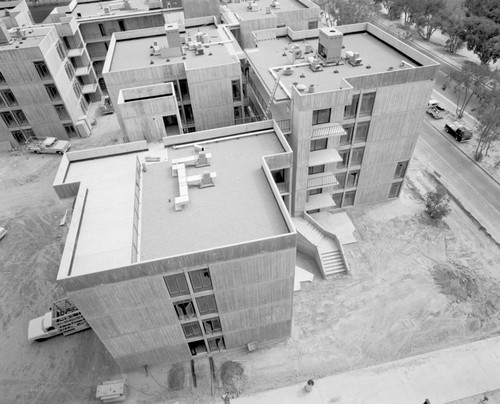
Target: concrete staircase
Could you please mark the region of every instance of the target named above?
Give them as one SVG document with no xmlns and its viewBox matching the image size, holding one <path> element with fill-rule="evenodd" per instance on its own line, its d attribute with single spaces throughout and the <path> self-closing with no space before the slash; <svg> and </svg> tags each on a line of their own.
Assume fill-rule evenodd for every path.
<svg viewBox="0 0 500 404">
<path fill-rule="evenodd" d="M 345 260 L 342 253 L 342 250 L 337 240 L 332 237 L 326 232 L 304 218 L 300 217 L 294 217 L 293 221 L 299 235 L 298 240 L 298 249 L 315 259 L 322 272 L 325 277 L 336 273 L 347 272 L 347 268 Z"/>
</svg>

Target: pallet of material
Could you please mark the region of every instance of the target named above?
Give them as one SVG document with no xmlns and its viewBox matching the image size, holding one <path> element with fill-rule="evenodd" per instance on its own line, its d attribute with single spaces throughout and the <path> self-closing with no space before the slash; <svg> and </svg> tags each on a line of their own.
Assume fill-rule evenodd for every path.
<svg viewBox="0 0 500 404">
<path fill-rule="evenodd" d="M 97 386 L 96 398 L 100 399 L 103 403 L 112 403 L 124 401 L 127 397 L 127 391 L 126 380 L 125 379 L 121 380 L 107 381 L 101 385 Z"/>
</svg>

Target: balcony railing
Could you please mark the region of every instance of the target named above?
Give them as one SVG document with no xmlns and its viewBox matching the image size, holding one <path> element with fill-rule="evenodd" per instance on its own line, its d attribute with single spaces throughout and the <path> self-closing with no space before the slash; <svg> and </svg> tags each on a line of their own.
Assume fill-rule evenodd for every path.
<svg viewBox="0 0 500 404">
<path fill-rule="evenodd" d="M 79 67 L 75 69 L 75 75 L 78 76 L 84 76 L 89 75 L 91 70 L 91 66 L 89 65 L 84 67 Z"/>
<path fill-rule="evenodd" d="M 82 56 L 84 52 L 84 48 L 82 47 L 78 47 L 80 48 L 73 48 L 68 50 L 68 57 L 78 57 Z"/>
<path fill-rule="evenodd" d="M 306 211 L 318 209 L 334 207 L 335 203 L 332 198 L 331 194 L 327 193 L 323 194 L 324 193 L 320 194 L 310 195 L 305 205 L 305 209 Z"/>
<path fill-rule="evenodd" d="M 289 133 L 291 130 L 290 119 L 285 119 L 287 120 L 276 121 L 277 124 L 283 133 Z"/>
<path fill-rule="evenodd" d="M 98 83 L 93 83 L 91 84 L 86 84 L 82 86 L 82 93 L 85 94 L 91 94 L 96 92 L 98 85 Z"/>
<path fill-rule="evenodd" d="M 335 149 L 321 149 L 323 150 L 311 151 L 309 154 L 309 166 L 313 166 L 332 163 L 335 163 L 343 161 L 342 157 L 339 154 Z"/>
<path fill-rule="evenodd" d="M 315 188 L 329 186 L 333 186 L 338 185 L 338 181 L 335 175 L 333 174 L 321 174 L 323 175 L 318 175 L 309 177 L 307 181 L 307 188 Z"/>
<path fill-rule="evenodd" d="M 338 136 L 345 135 L 347 134 L 344 128 L 339 124 L 337 123 L 332 125 L 330 124 L 315 128 L 314 129 L 312 133 L 312 138 L 320 138 L 330 136 Z"/>
</svg>

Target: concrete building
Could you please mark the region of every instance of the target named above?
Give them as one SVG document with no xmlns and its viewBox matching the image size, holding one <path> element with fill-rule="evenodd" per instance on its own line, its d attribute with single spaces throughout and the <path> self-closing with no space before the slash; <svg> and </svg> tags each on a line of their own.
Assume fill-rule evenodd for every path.
<svg viewBox="0 0 500 404">
<path fill-rule="evenodd" d="M 253 46 L 252 37 L 252 32 L 267 29 L 288 27 L 295 31 L 313 30 L 318 28 L 318 23 L 320 8 L 317 4 L 309 0 L 280 0 L 248 1 L 233 0 L 225 3 L 220 10 L 223 22 L 226 24 L 240 44 L 242 48 Z"/>
<path fill-rule="evenodd" d="M 125 0 L 97 2 L 93 1 L 80 1 L 74 0 L 66 6 L 55 8 L 43 23 L 55 23 L 61 18 L 72 16 L 76 20 L 82 41 L 87 50 L 102 90 L 106 92 L 106 86 L 102 76 L 104 63 L 113 33 L 130 31 L 156 27 L 163 27 L 167 23 L 173 23 L 183 24 L 184 19 L 190 19 L 209 16 L 215 16 L 217 23 L 220 19 L 219 2 L 215 0 L 208 0 L 201 2 L 194 0 Z"/>
<path fill-rule="evenodd" d="M 175 362 L 259 342 L 288 337 L 291 331 L 292 299 L 295 264 L 296 234 L 282 197 L 289 193 L 290 183 L 277 186 L 273 178 L 278 172 L 290 176 L 292 152 L 279 129 L 271 120 L 165 138 L 165 148 L 149 150 L 145 141 L 128 143 L 97 149 L 72 152 L 64 155 L 54 183 L 54 189 L 61 198 L 77 196 L 57 280 L 81 311 L 105 346 L 124 370 L 164 362 Z"/>
<path fill-rule="evenodd" d="M 250 67 L 248 92 L 252 108 L 262 113 L 272 98 L 269 115 L 275 119 L 286 134 L 294 152 L 292 201 L 291 210 L 293 216 L 335 206 L 342 207 L 380 202 L 399 196 L 406 169 L 413 152 L 438 70 L 439 64 L 369 23 L 307 31 L 295 31 L 288 28 L 278 28 L 253 32 L 253 45 L 245 50 Z"/>
<path fill-rule="evenodd" d="M 22 28 L 1 29 L 0 38 L 0 124 L 0 142 L 14 146 L 24 142 L 30 137 L 44 137 L 53 136 L 63 139 L 75 136 L 88 134 L 89 126 L 85 117 L 88 103 L 83 96 L 78 68 L 70 60 L 70 54 L 60 39 L 55 26 L 31 26 Z"/>
<path fill-rule="evenodd" d="M 195 26 L 190 25 L 193 20 L 186 20 L 183 27 L 171 22 L 163 27 L 114 34 L 110 46 L 103 73 L 109 95 L 115 107 L 125 140 L 143 140 L 154 141 L 166 136 L 239 124 L 245 122 L 245 84 L 242 80 L 242 65 L 240 61 L 244 54 L 226 27 L 214 25 L 214 17 L 194 19 Z M 172 83 L 174 91 L 170 94 L 162 93 L 163 83 Z M 146 87 L 156 95 L 136 95 Z M 170 96 L 169 107 L 164 102 L 161 107 L 159 97 Z"/>
</svg>

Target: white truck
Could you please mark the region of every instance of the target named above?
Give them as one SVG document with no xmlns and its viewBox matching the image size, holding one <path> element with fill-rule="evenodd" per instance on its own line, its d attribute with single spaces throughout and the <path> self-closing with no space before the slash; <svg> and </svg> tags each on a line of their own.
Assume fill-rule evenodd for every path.
<svg viewBox="0 0 500 404">
<path fill-rule="evenodd" d="M 438 101 L 434 100 L 430 99 L 432 100 L 429 100 L 428 105 L 426 112 L 430 115 L 435 119 L 440 119 L 444 118 L 444 114 L 445 110 L 439 103 Z"/>
<path fill-rule="evenodd" d="M 90 328 L 90 326 L 76 306 L 70 300 L 66 298 L 53 303 L 49 311 L 42 316 L 34 319 L 29 322 L 28 331 L 28 342 L 41 341 L 48 339 L 61 334 L 66 336 Z"/>
<path fill-rule="evenodd" d="M 68 141 L 60 140 L 54 137 L 48 137 L 42 140 L 29 139 L 26 144 L 29 151 L 38 154 L 46 153 L 49 154 L 63 154 L 70 149 L 71 145 Z"/>
</svg>

